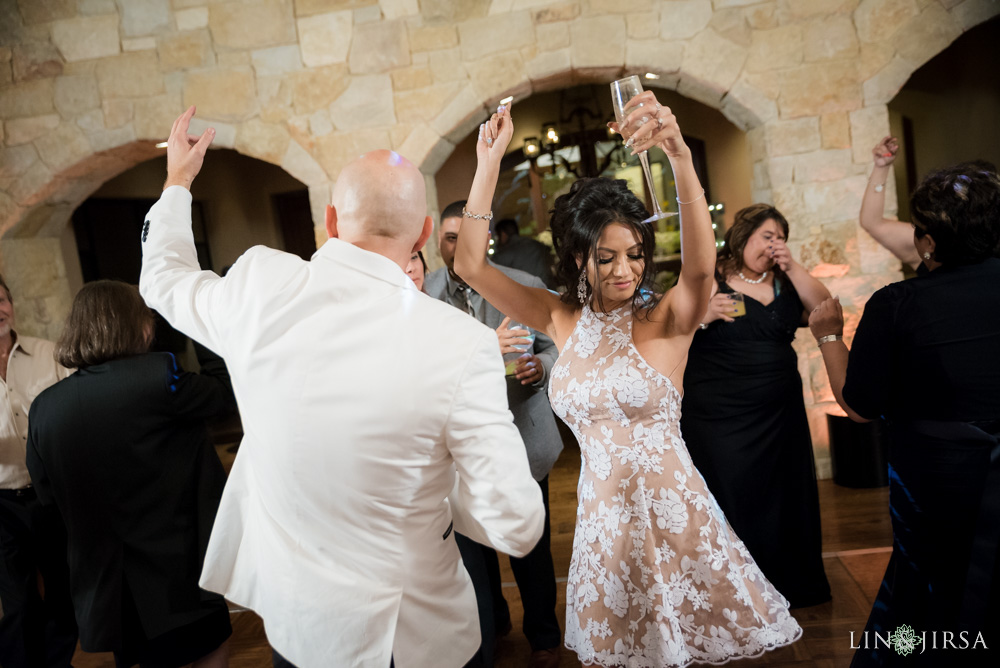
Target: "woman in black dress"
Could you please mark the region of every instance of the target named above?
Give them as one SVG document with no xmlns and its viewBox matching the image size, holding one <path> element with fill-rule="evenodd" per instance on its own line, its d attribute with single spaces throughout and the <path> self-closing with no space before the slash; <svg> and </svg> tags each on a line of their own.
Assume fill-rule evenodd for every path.
<svg viewBox="0 0 1000 668">
<path fill-rule="evenodd" d="M 805 325 L 805 313 L 830 296 L 826 288 L 793 259 L 786 245 L 789 224 L 776 208 L 758 203 L 738 212 L 719 255 L 716 274 L 717 288 L 701 326 L 692 344 L 685 376 L 681 428 L 695 465 L 701 472 L 737 534 L 742 539 L 765 575 L 794 607 L 816 605 L 831 598 L 822 562 L 820 517 L 813 454 L 796 354 L 791 345 L 798 327 Z M 738 315 L 734 292 L 743 296 L 746 315 Z"/>
<path fill-rule="evenodd" d="M 810 327 L 820 343 L 834 394 L 843 408 L 857 421 L 884 419 L 890 436 L 889 470 L 893 552 L 865 631 L 854 633 L 854 666 L 998 665 L 1000 642 L 1000 348 L 1000 259 L 995 258 L 1000 240 L 1000 180 L 994 172 L 969 163 L 928 175 L 913 194 L 911 204 L 915 246 L 928 273 L 878 290 L 867 302 L 849 353 L 841 339 L 844 318 L 837 300 L 827 300 L 810 315 Z"/>
<path fill-rule="evenodd" d="M 118 667 L 171 668 L 193 663 L 196 668 L 222 668 L 228 664 L 226 641 L 231 632 L 228 608 L 222 597 L 198 587 L 205 550 L 225 481 L 225 472 L 206 434 L 205 419 L 232 409 L 232 390 L 224 364 L 217 356 L 203 362 L 201 374 L 182 372 L 170 353 L 149 353 L 154 320 L 135 287 L 113 280 L 86 284 L 77 296 L 56 353 L 61 364 L 79 371 L 39 394 L 30 411 L 27 465 L 40 502 L 55 505 L 66 524 L 72 597 L 84 652 L 113 652 Z"/>
</svg>

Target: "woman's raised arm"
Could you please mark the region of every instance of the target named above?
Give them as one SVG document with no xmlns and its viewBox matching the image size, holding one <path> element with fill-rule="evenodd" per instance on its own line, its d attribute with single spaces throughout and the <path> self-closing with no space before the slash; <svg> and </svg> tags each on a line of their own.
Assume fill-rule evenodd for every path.
<svg viewBox="0 0 1000 668">
<path fill-rule="evenodd" d="M 477 146 L 477 168 L 472 187 L 465 209 L 457 243 L 454 267 L 457 274 L 487 301 L 502 313 L 557 340 L 552 317 L 553 311 L 566 307 L 557 296 L 544 289 L 527 287 L 511 279 L 487 261 L 491 207 L 502 159 L 512 136 L 512 124 L 509 107 L 500 107 L 487 124 L 481 125 Z"/>
</svg>

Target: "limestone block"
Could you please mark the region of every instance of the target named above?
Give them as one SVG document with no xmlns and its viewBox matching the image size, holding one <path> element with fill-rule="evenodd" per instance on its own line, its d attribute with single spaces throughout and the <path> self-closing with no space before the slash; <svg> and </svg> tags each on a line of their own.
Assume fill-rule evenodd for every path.
<svg viewBox="0 0 1000 668">
<path fill-rule="evenodd" d="M 24 172 L 39 159 L 37 151 L 32 143 L 19 146 L 0 148 L 0 188 L 6 189 Z"/>
<path fill-rule="evenodd" d="M 291 3 L 283 0 L 248 1 L 223 4 L 213 4 L 209 6 L 209 27 L 216 45 L 240 49 L 256 49 L 269 46 L 294 43 L 297 38 Z"/>
<path fill-rule="evenodd" d="M 671 42 L 655 39 L 653 40 L 628 40 L 626 46 L 625 64 L 627 69 L 636 71 L 665 73 L 679 72 L 684 51 L 684 44 L 676 42 Z"/>
<path fill-rule="evenodd" d="M 104 115 L 104 123 L 106 128 L 116 128 L 131 122 L 133 115 L 133 103 L 129 100 L 114 99 L 105 101 L 101 103 L 102 111 Z"/>
<path fill-rule="evenodd" d="M 351 74 L 375 74 L 410 65 L 410 55 L 406 27 L 404 21 L 396 20 L 358 25 L 354 27 L 348 62 Z"/>
<path fill-rule="evenodd" d="M 853 58 L 858 54 L 859 46 L 854 25 L 849 15 L 840 14 L 820 18 L 806 24 L 804 30 L 804 53 L 806 62 L 813 62 L 836 59 Z"/>
<path fill-rule="evenodd" d="M 914 64 L 897 55 L 888 64 L 872 77 L 863 83 L 864 104 L 867 106 L 885 104 L 892 100 L 909 79 L 916 68 Z"/>
<path fill-rule="evenodd" d="M 0 62 L 0 86 L 6 87 L 8 85 L 13 82 L 13 75 L 10 60 L 6 62 Z"/>
<path fill-rule="evenodd" d="M 24 81 L 57 76 L 62 73 L 63 69 L 62 57 L 56 48 L 48 42 L 32 41 L 14 45 L 12 52 L 12 71 L 14 81 Z"/>
<path fill-rule="evenodd" d="M 457 24 L 472 19 L 486 17 L 492 0 L 420 0 L 420 7 L 424 22 L 429 25 L 450 24 Z"/>
<path fill-rule="evenodd" d="M 633 11 L 648 11 L 653 9 L 658 4 L 662 4 L 655 0 L 631 0 L 628 2 L 621 2 L 618 0 L 590 0 L 586 3 L 590 14 L 624 14 Z"/>
<path fill-rule="evenodd" d="M 214 53 L 207 29 L 168 34 L 160 38 L 158 48 L 161 69 L 166 70 L 178 70 L 208 66 L 213 64 Z M 292 47 L 281 47 L 296 50 Z"/>
<path fill-rule="evenodd" d="M 37 139 L 35 145 L 42 161 L 54 172 L 58 172 L 72 165 L 93 153 L 92 147 L 81 129 L 73 123 L 63 121 L 56 129 Z"/>
<path fill-rule="evenodd" d="M 136 136 L 141 139 L 148 139 L 158 141 L 166 140 L 174 121 L 183 110 L 177 99 L 172 96 L 161 95 L 153 97 L 137 100 L 133 102 L 133 125 Z M 199 107 L 199 115 L 203 111 Z"/>
<path fill-rule="evenodd" d="M 766 30 L 778 27 L 779 24 L 776 9 L 776 4 L 774 1 L 757 4 L 745 10 L 745 16 L 750 27 L 756 30 Z"/>
<path fill-rule="evenodd" d="M 847 219 L 855 220 L 860 209 L 861 200 L 868 180 L 865 176 L 854 176 L 842 180 L 826 182 L 805 184 L 801 186 L 802 203 L 805 211 L 811 215 L 811 222 L 819 224 L 840 221 Z"/>
<path fill-rule="evenodd" d="M 455 47 L 459 45 L 459 36 L 456 28 L 451 25 L 442 25 L 438 26 L 409 26 L 409 40 L 411 51 L 415 53 Z"/>
<path fill-rule="evenodd" d="M 394 96 L 395 108 L 399 110 L 401 117 L 412 123 L 428 123 L 437 117 L 444 107 L 461 88 L 459 81 L 434 85 L 419 89 L 396 92 Z"/>
<path fill-rule="evenodd" d="M 849 116 L 853 162 L 860 164 L 869 165 L 872 161 L 872 148 L 884 137 L 890 134 L 888 110 L 885 105 L 874 105 L 852 112 Z"/>
<path fill-rule="evenodd" d="M 888 43 L 862 43 L 859 54 L 856 61 L 858 65 L 858 78 L 862 81 L 866 81 L 877 73 L 890 63 L 895 53 L 894 48 Z"/>
<path fill-rule="evenodd" d="M 562 22 L 558 23 L 548 23 L 535 25 L 536 45 L 539 51 L 553 51 L 566 48 L 570 45 L 570 39 L 569 28 L 567 24 Z"/>
<path fill-rule="evenodd" d="M 567 2 L 562 4 L 550 5 L 542 8 L 534 12 L 533 19 L 536 24 L 541 24 L 570 21 L 578 17 L 581 11 L 580 4 L 576 2 Z"/>
<path fill-rule="evenodd" d="M 235 146 L 236 150 L 245 155 L 249 155 L 273 164 L 280 164 L 286 154 L 290 139 L 288 131 L 282 125 L 265 123 L 256 118 L 245 122 L 237 129 Z"/>
<path fill-rule="evenodd" d="M 60 117 L 57 113 L 41 116 L 12 119 L 5 123 L 6 142 L 7 146 L 15 146 L 31 142 L 56 128 L 60 122 Z"/>
<path fill-rule="evenodd" d="M 961 33 L 961 27 L 957 25 L 950 14 L 938 4 L 932 4 L 918 16 L 911 19 L 897 32 L 893 42 L 899 55 L 918 66 L 926 62 L 949 46 Z"/>
<path fill-rule="evenodd" d="M 748 50 L 723 38 L 710 29 L 707 29 L 688 42 L 684 52 L 683 71 L 693 77 L 723 92 L 729 89 L 736 80 L 748 56 Z"/>
<path fill-rule="evenodd" d="M 292 116 L 293 111 L 291 82 L 280 77 L 257 77 L 258 98 L 260 105 L 259 117 L 266 122 L 285 122 Z"/>
<path fill-rule="evenodd" d="M 728 119 L 743 130 L 777 119 L 778 111 L 776 102 L 765 92 L 753 85 L 751 81 L 741 77 L 732 86 L 723 97 L 721 110 Z"/>
<path fill-rule="evenodd" d="M 967 30 L 979 24 L 1000 13 L 1000 6 L 996 1 L 976 0 L 966 0 L 958 4 L 949 10 L 955 21 L 963 31 Z"/>
<path fill-rule="evenodd" d="M 103 151 L 116 148 L 128 144 L 136 139 L 134 130 L 130 124 L 122 127 L 113 129 L 107 129 L 88 134 L 89 139 L 94 151 Z"/>
<path fill-rule="evenodd" d="M 602 16 L 591 18 L 583 18 L 570 25 L 571 47 L 571 54 L 573 65 L 575 69 L 612 66 L 619 66 L 624 63 L 626 36 L 625 19 L 621 16 Z"/>
<path fill-rule="evenodd" d="M 215 148 L 235 148 L 237 130 L 235 125 L 214 120 L 210 120 L 196 116 L 191 121 L 189 127 L 189 133 L 201 136 L 207 128 L 213 128 L 216 132 L 212 145 Z"/>
<path fill-rule="evenodd" d="M 316 139 L 317 150 L 316 159 L 330 178 L 335 178 L 345 165 L 365 153 L 390 146 L 390 137 L 387 129 L 366 128 L 349 132 L 336 132 Z M 329 203 L 328 197 L 323 204 Z"/>
<path fill-rule="evenodd" d="M 296 141 L 290 141 L 280 164 L 283 169 L 295 178 L 309 186 L 324 182 L 328 177 L 318 162 Z"/>
<path fill-rule="evenodd" d="M 394 104 L 391 80 L 390 75 L 368 75 L 352 77 L 345 93 L 336 99 L 329 107 L 332 119 L 336 128 L 340 131 L 349 131 L 380 126 L 391 126 L 397 122 Z"/>
<path fill-rule="evenodd" d="M 216 66 L 226 68 L 233 68 L 251 65 L 251 52 L 243 50 L 237 51 L 222 51 L 216 54 Z"/>
<path fill-rule="evenodd" d="M 794 24 L 768 30 L 760 30 L 753 33 L 746 65 L 749 72 L 755 72 L 795 67 L 803 62 L 803 34 L 801 26 Z"/>
<path fill-rule="evenodd" d="M 741 8 L 716 9 L 708 26 L 727 39 L 741 46 L 750 47 L 752 31 L 746 20 L 745 11 Z"/>
<path fill-rule="evenodd" d="M 468 77 L 465 65 L 462 60 L 460 47 L 438 51 L 433 51 L 428 53 L 428 65 L 433 75 L 436 82 L 460 80 L 464 80 Z"/>
<path fill-rule="evenodd" d="M 752 165 L 752 188 L 758 190 L 768 189 L 771 188 L 770 174 L 766 164 L 764 161 L 758 161 Z"/>
<path fill-rule="evenodd" d="M 471 20 L 458 26 L 463 59 L 467 61 L 478 60 L 497 53 L 522 48 L 535 42 L 534 26 L 529 12 L 523 11 L 510 14 L 494 16 L 487 18 Z"/>
<path fill-rule="evenodd" d="M 382 13 L 387 20 L 391 20 L 418 15 L 420 12 L 418 0 L 380 0 L 379 4 L 381 8 Z"/>
<path fill-rule="evenodd" d="M 831 149 L 836 148 L 849 148 L 851 145 L 851 139 L 848 113 L 843 112 L 834 112 L 821 116 L 820 128 L 823 148 Z"/>
<path fill-rule="evenodd" d="M 252 51 L 251 56 L 251 62 L 257 77 L 276 77 L 300 70 L 303 66 L 298 45 L 287 45 Z"/>
<path fill-rule="evenodd" d="M 714 5 L 716 10 L 735 7 L 741 7 L 756 4 L 758 0 L 714 0 Z"/>
<path fill-rule="evenodd" d="M 307 16 L 334 11 L 346 10 L 350 10 L 378 4 L 378 0 L 294 0 L 295 16 Z"/>
<path fill-rule="evenodd" d="M 116 12 L 117 8 L 115 0 L 77 0 L 77 10 L 80 15 L 94 15 L 111 14 Z"/>
<path fill-rule="evenodd" d="M 187 9 L 179 10 L 175 12 L 174 17 L 178 31 L 194 30 L 208 27 L 209 23 L 209 12 L 208 7 L 195 7 Z"/>
<path fill-rule="evenodd" d="M 828 63 L 802 66 L 781 72 L 781 93 L 778 100 L 780 113 L 783 118 L 793 118 L 840 111 L 850 111 L 862 107 L 862 90 L 857 78 L 857 69 L 854 61 L 835 61 Z"/>
<path fill-rule="evenodd" d="M 785 156 L 766 159 L 765 163 L 770 180 L 770 187 L 784 187 L 792 185 L 793 179 L 795 160 L 795 156 Z"/>
<path fill-rule="evenodd" d="M 571 70 L 571 55 L 569 47 L 557 50 L 541 52 L 525 63 L 526 72 L 532 81 L 543 80 Z"/>
<path fill-rule="evenodd" d="M 76 12 L 76 0 L 17 0 L 17 5 L 25 24 L 30 25 L 38 24 L 74 16 Z"/>
<path fill-rule="evenodd" d="M 294 73 L 292 80 L 292 101 L 295 112 L 301 114 L 308 114 L 322 108 L 326 108 L 337 99 L 346 91 L 350 81 L 346 65 L 332 65 Z"/>
<path fill-rule="evenodd" d="M 817 16 L 836 14 L 849 14 L 857 8 L 860 0 L 779 0 L 779 11 L 790 20 L 795 20 Z"/>
<path fill-rule="evenodd" d="M 155 37 L 147 36 L 146 37 L 134 38 L 123 38 L 121 43 L 122 45 L 122 51 L 127 52 L 150 50 L 156 49 L 157 44 Z"/>
<path fill-rule="evenodd" d="M 162 32 L 170 28 L 169 0 L 118 0 L 118 5 L 123 36 L 134 37 Z"/>
<path fill-rule="evenodd" d="M 440 136 L 444 137 L 453 143 L 457 143 L 466 137 L 484 119 L 485 109 L 482 99 L 471 84 L 467 84 L 456 94 L 452 98 L 438 116 L 429 126 Z"/>
<path fill-rule="evenodd" d="M 447 140 L 442 138 L 426 125 L 418 124 L 400 147 L 399 153 L 404 156 L 420 168 L 423 173 L 432 174 L 437 172 L 454 150 L 455 146 Z"/>
<path fill-rule="evenodd" d="M 838 181 L 853 175 L 851 149 L 826 149 L 794 156 L 794 182 L 799 183 Z"/>
<path fill-rule="evenodd" d="M 644 40 L 658 38 L 660 30 L 659 19 L 659 14 L 655 10 L 650 12 L 630 13 L 626 16 L 626 21 L 627 35 L 629 39 L 639 39 Z M 540 32 L 537 39 L 542 40 Z"/>
<path fill-rule="evenodd" d="M 228 121 L 237 121 L 248 117 L 254 113 L 257 108 L 257 103 L 253 72 L 250 68 L 233 68 L 196 72 L 190 72 L 186 75 L 184 90 L 184 106 L 197 105 L 201 117 Z"/>
<path fill-rule="evenodd" d="M 310 115 L 308 119 L 308 131 L 315 137 L 321 137 L 334 131 L 333 123 L 328 109 L 321 109 Z"/>
<path fill-rule="evenodd" d="M 512 95 L 519 99 L 530 94 L 530 85 L 521 56 L 515 52 L 496 55 L 476 62 L 466 63 L 470 79 L 481 100 L 498 99 L 506 95 Z"/>
<path fill-rule="evenodd" d="M 147 51 L 124 54 L 114 59 L 104 59 L 97 64 L 96 72 L 99 91 L 103 99 L 120 98 L 135 98 L 156 95 L 164 92 L 164 81 L 161 75 L 157 54 Z"/>
<path fill-rule="evenodd" d="M 54 104 L 57 111 L 65 118 L 70 118 L 83 111 L 99 108 L 101 103 L 98 91 L 96 78 L 89 75 L 71 75 L 56 78 L 54 84 Z"/>
<path fill-rule="evenodd" d="M 119 21 L 117 15 L 103 15 L 74 18 L 56 21 L 51 24 L 51 40 L 62 54 L 66 61 L 72 62 L 115 55 L 120 52 Z"/>
<path fill-rule="evenodd" d="M 392 149 L 398 151 L 399 149 L 413 131 L 413 125 L 409 124 L 398 124 L 390 129 L 390 138 Z"/>
<path fill-rule="evenodd" d="M 0 99 L 0 118 L 7 119 L 48 114 L 53 111 L 54 84 L 52 78 L 47 78 L 15 84 L 4 89 Z"/>
<path fill-rule="evenodd" d="M 660 36 L 666 40 L 682 40 L 690 38 L 701 32 L 710 22 L 713 10 L 711 0 L 680 0 L 662 4 L 660 14 Z"/>
<path fill-rule="evenodd" d="M 956 6 L 963 3 L 966 0 L 938 0 L 943 7 L 948 10 L 952 9 Z M 928 4 L 934 0 L 926 0 L 921 3 L 921 9 L 927 4 Z"/>
<path fill-rule="evenodd" d="M 859 38 L 863 42 L 878 42 L 887 40 L 893 37 L 899 28 L 909 19 L 917 15 L 919 11 L 914 0 L 862 0 L 855 11 L 853 16 Z"/>
<path fill-rule="evenodd" d="M 413 66 L 407 68 L 394 70 L 391 74 L 393 89 L 398 92 L 412 90 L 429 86 L 433 84 L 434 80 L 429 66 Z"/>
<path fill-rule="evenodd" d="M 756 161 L 766 159 L 769 155 L 767 138 L 768 134 L 768 128 L 779 121 L 775 121 L 768 125 L 763 125 L 752 128 L 747 131 L 747 140 L 750 151 L 751 160 Z"/>
<path fill-rule="evenodd" d="M 346 62 L 351 42 L 353 26 L 353 17 L 351 11 L 339 11 L 297 19 L 299 42 L 303 63 L 309 67 Z"/>
<path fill-rule="evenodd" d="M 787 219 L 796 219 L 801 216 L 805 215 L 804 207 L 802 201 L 802 188 L 799 186 L 792 185 L 780 187 L 772 185 L 770 202 L 784 214 Z M 768 201 L 768 200 L 760 198 L 755 194 L 754 201 Z"/>
<path fill-rule="evenodd" d="M 362 24 L 376 22 L 380 21 L 382 18 L 382 13 L 380 8 L 377 4 L 353 10 L 353 22 L 355 26 Z"/>
<path fill-rule="evenodd" d="M 803 153 L 818 150 L 821 145 L 818 116 L 791 120 L 778 120 L 766 125 L 766 154 L 773 157 Z"/>
</svg>

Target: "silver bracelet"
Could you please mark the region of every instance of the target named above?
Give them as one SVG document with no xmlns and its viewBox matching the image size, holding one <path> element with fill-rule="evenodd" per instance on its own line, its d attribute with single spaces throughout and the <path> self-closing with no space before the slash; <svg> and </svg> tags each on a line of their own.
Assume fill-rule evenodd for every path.
<svg viewBox="0 0 1000 668">
<path fill-rule="evenodd" d="M 708 329 L 708 325 L 705 323 L 701 323 L 700 322 L 699 327 L 702 330 L 706 330 Z"/>
<path fill-rule="evenodd" d="M 705 196 L 705 191 L 703 187 L 701 194 L 693 199 L 687 202 L 682 202 L 679 197 L 675 198 L 679 205 L 688 205 L 693 203 Z"/>
<path fill-rule="evenodd" d="M 817 340 L 818 347 L 822 347 L 824 344 L 841 340 L 844 338 L 840 335 L 831 334 L 820 337 Z"/>
<path fill-rule="evenodd" d="M 492 220 L 493 216 L 493 212 L 491 211 L 485 214 L 475 214 L 468 212 L 463 205 L 462 214 L 463 218 L 470 218 L 480 220 L 484 220 L 488 222 Z"/>
</svg>

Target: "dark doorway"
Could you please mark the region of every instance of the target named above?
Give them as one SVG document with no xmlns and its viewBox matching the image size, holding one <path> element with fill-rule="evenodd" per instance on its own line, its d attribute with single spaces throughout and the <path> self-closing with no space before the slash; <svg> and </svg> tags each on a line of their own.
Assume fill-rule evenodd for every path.
<svg viewBox="0 0 1000 668">
<path fill-rule="evenodd" d="M 279 226 L 284 242 L 284 250 L 297 255 L 305 260 L 309 260 L 316 251 L 316 243 L 308 192 L 307 189 L 272 195 L 272 200 Z"/>
</svg>

